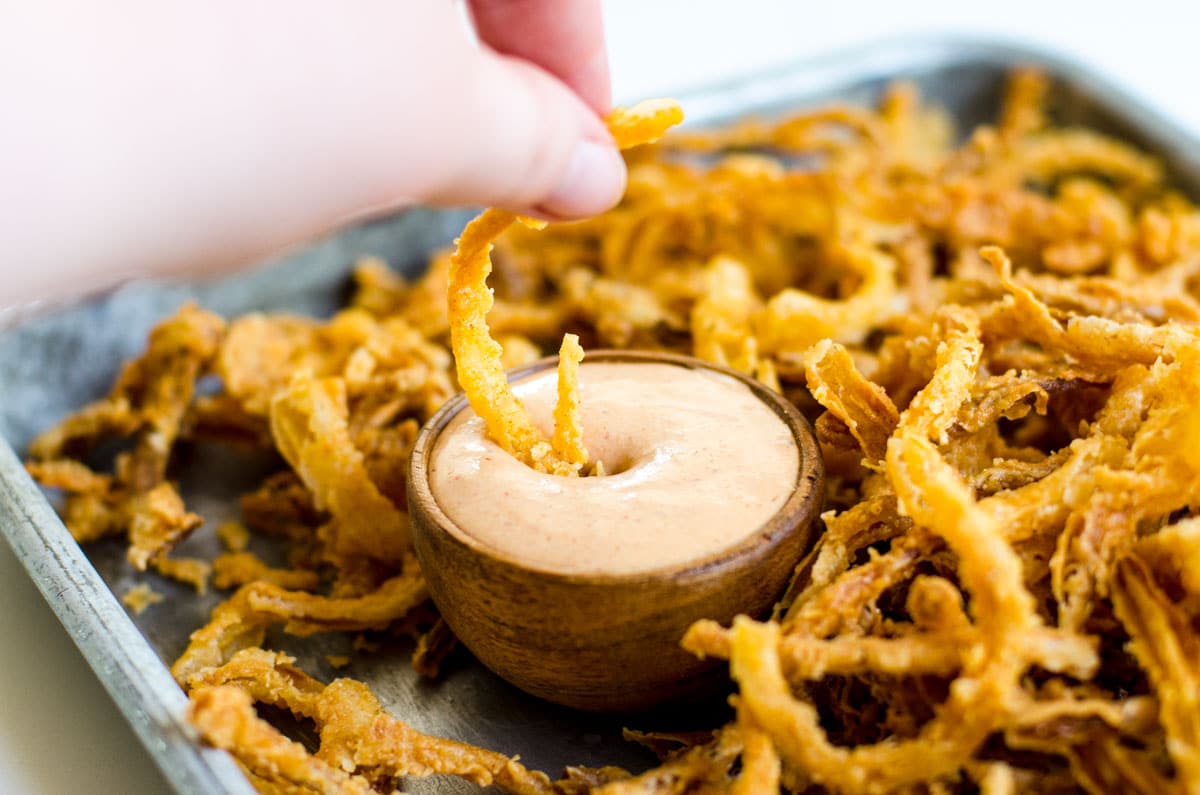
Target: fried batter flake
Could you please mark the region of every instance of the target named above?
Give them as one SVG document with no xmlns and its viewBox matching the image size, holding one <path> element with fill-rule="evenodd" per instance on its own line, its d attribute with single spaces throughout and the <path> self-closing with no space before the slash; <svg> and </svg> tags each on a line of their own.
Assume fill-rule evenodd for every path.
<svg viewBox="0 0 1200 795">
<path fill-rule="evenodd" d="M 165 598 L 161 593 L 154 591 L 147 583 L 139 583 L 121 595 L 120 600 L 136 617 L 154 605 L 162 602 Z"/>
</svg>

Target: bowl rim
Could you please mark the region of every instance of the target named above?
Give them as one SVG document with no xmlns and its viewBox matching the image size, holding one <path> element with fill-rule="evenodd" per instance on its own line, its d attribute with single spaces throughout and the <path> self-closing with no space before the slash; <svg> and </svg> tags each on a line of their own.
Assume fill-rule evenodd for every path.
<svg viewBox="0 0 1200 795">
<path fill-rule="evenodd" d="M 429 478 L 431 460 L 440 434 L 459 413 L 470 405 L 462 391 L 447 400 L 421 428 L 410 455 L 408 483 L 410 512 L 419 511 L 427 517 L 435 532 L 470 551 L 545 582 L 603 587 L 645 585 L 666 580 L 691 581 L 708 577 L 767 546 L 773 546 L 792 533 L 809 531 L 814 533 L 805 548 L 815 543 L 815 527 L 824 499 L 824 465 L 812 426 L 791 401 L 759 381 L 733 369 L 682 354 L 654 351 L 607 349 L 589 350 L 584 364 L 609 363 L 662 364 L 705 370 L 729 377 L 745 385 L 779 417 L 789 429 L 797 446 L 799 460 L 794 488 L 787 499 L 768 520 L 728 547 L 698 558 L 641 571 L 616 574 L 596 572 L 570 573 L 538 567 L 488 546 L 462 529 L 447 515 L 433 493 Z M 559 356 L 553 355 L 510 370 L 506 374 L 510 383 L 557 366 Z M 413 534 L 424 532 L 414 520 Z"/>
</svg>

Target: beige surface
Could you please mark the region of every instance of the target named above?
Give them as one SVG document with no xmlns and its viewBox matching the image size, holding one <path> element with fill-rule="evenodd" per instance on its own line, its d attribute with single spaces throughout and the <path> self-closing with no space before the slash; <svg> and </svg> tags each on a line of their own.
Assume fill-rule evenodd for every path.
<svg viewBox="0 0 1200 795">
<path fill-rule="evenodd" d="M 27 795 L 56 795 L 80 792 L 103 795 L 170 792 L 168 786 L 83 659 L 6 544 L 0 541 L 0 686 L 0 792 Z"/>
</svg>

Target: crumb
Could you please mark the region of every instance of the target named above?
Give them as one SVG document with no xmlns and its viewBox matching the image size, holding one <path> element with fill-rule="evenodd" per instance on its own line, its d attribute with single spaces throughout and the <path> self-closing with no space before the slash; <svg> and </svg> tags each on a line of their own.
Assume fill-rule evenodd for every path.
<svg viewBox="0 0 1200 795">
<path fill-rule="evenodd" d="M 203 595 L 207 592 L 208 582 L 212 567 L 208 562 L 197 558 L 170 558 L 160 555 L 153 560 L 154 568 L 163 576 L 192 586 L 199 595 Z"/>
<path fill-rule="evenodd" d="M 356 651 L 360 652 L 373 653 L 379 650 L 382 644 L 370 640 L 363 634 L 356 635 L 352 642 L 352 648 Z"/>
<path fill-rule="evenodd" d="M 155 591 L 147 583 L 139 583 L 122 595 L 119 600 L 136 616 L 142 613 L 151 606 L 165 600 L 164 595 Z"/>
<path fill-rule="evenodd" d="M 250 538 L 250 531 L 239 521 L 227 521 L 218 527 L 216 534 L 227 551 L 234 552 L 241 552 L 247 549 Z"/>
<path fill-rule="evenodd" d="M 346 655 L 327 655 L 325 658 L 328 664 L 335 669 L 341 669 L 346 667 L 351 663 L 351 658 Z"/>
<path fill-rule="evenodd" d="M 219 589 L 233 588 L 250 582 L 261 581 L 268 582 L 289 590 L 311 591 L 317 588 L 320 583 L 320 578 L 317 572 L 306 570 L 271 568 L 251 552 L 225 552 L 215 558 L 212 564 L 213 574 L 212 584 Z"/>
</svg>

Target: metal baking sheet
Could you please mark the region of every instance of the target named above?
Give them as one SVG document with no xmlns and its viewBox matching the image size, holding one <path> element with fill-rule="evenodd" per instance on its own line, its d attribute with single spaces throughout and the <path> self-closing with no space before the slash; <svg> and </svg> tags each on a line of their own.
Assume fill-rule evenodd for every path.
<svg viewBox="0 0 1200 795">
<path fill-rule="evenodd" d="M 37 431 L 106 391 L 121 361 L 137 354 L 151 325 L 190 298 L 228 317 L 256 309 L 327 315 L 346 300 L 350 270 L 359 255 L 378 254 L 407 275 L 417 274 L 431 251 L 450 242 L 469 214 L 418 210 L 344 232 L 254 273 L 206 284 L 133 283 L 84 303 L 43 313 L 0 333 L 0 510 L 0 529 L 100 679 L 172 784 L 183 795 L 247 794 L 253 791 L 227 755 L 199 747 L 184 718 L 186 700 L 166 670 L 222 594 L 197 598 L 187 587 L 129 569 L 119 543 L 76 546 L 47 499 L 23 471 L 18 454 Z M 870 103 L 893 78 L 913 79 L 925 96 L 943 104 L 965 129 L 995 117 L 1006 72 L 1018 63 L 1041 66 L 1055 79 L 1049 102 L 1059 122 L 1093 126 L 1135 142 L 1162 157 L 1177 186 L 1195 197 L 1200 191 L 1200 146 L 1195 138 L 1084 69 L 1040 52 L 988 42 L 937 38 L 885 42 L 681 97 L 691 124 L 707 124 L 753 112 L 766 114 L 834 99 Z M 267 644 L 293 652 L 305 669 L 324 679 L 346 674 L 369 682 L 388 709 L 419 729 L 523 756 L 528 765 L 555 774 L 566 764 L 618 764 L 640 770 L 654 761 L 644 752 L 620 739 L 620 727 L 690 729 L 720 705 L 702 704 L 651 715 L 597 717 L 551 706 L 516 691 L 460 651 L 441 682 L 423 683 L 410 671 L 408 642 L 396 641 L 334 673 L 323 656 L 346 652 L 347 638 L 333 636 L 302 641 L 273 634 Z M 215 554 L 214 526 L 236 516 L 236 497 L 279 463 L 273 460 L 249 460 L 214 447 L 194 446 L 182 451 L 178 469 L 186 502 L 207 520 L 180 553 Z M 169 598 L 136 617 L 129 616 L 116 598 L 142 579 Z M 453 779 L 410 783 L 411 792 L 470 792 L 474 787 Z"/>
</svg>

